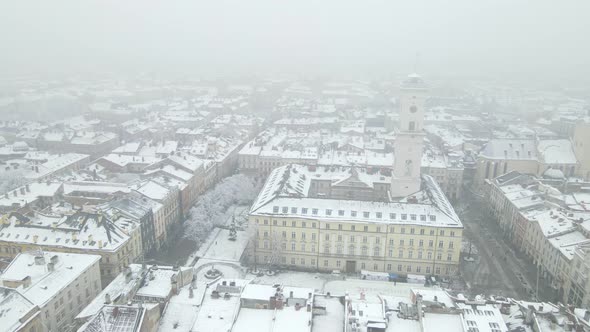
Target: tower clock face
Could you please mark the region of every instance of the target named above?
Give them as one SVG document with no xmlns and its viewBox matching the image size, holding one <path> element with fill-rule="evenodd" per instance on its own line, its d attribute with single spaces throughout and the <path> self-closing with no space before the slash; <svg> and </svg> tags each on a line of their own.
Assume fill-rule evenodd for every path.
<svg viewBox="0 0 590 332">
<path fill-rule="evenodd" d="M 411 113 L 416 113 L 417 111 L 417 107 L 415 105 L 411 105 L 409 109 Z"/>
</svg>

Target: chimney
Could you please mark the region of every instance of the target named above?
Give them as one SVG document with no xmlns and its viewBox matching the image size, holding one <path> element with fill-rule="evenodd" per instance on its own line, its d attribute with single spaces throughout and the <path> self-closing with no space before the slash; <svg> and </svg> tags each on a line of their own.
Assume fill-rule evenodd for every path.
<svg viewBox="0 0 590 332">
<path fill-rule="evenodd" d="M 34 235 L 33 238 L 33 242 L 36 243 L 38 242 L 38 235 Z"/>
<path fill-rule="evenodd" d="M 307 312 L 311 312 L 312 310 L 311 311 L 312 307 L 312 306 L 309 302 L 307 305 Z"/>
<path fill-rule="evenodd" d="M 293 291 L 290 291 L 289 296 L 289 298 L 293 298 Z"/>
<path fill-rule="evenodd" d="M 109 293 L 107 293 L 106 292 L 105 297 L 104 303 L 107 304 L 111 304 L 111 298 Z"/>
<path fill-rule="evenodd" d="M 48 273 L 49 272 L 53 272 L 54 270 L 54 263 L 51 263 L 51 262 L 47 264 Z"/>
<path fill-rule="evenodd" d="M 50 258 L 50 262 L 55 265 L 58 262 L 59 258 L 57 255 L 55 255 Z"/>
<path fill-rule="evenodd" d="M 30 185 L 28 184 L 25 185 L 26 192 L 30 192 Z"/>
<path fill-rule="evenodd" d="M 586 310 L 584 314 L 584 320 L 586 321 L 590 321 L 590 310 Z"/>
<path fill-rule="evenodd" d="M 98 248 L 101 249 L 102 249 L 103 245 L 102 240 L 98 240 Z"/>
<path fill-rule="evenodd" d="M 31 284 L 31 278 L 30 276 L 26 276 L 26 277 L 22 279 L 22 284 L 23 288 L 28 288 Z"/>
<path fill-rule="evenodd" d="M 192 286 L 190 286 L 189 289 L 189 298 L 193 298 L 194 296 L 194 291 Z"/>
<path fill-rule="evenodd" d="M 77 234 L 76 233 L 72 233 L 72 241 L 76 241 L 77 239 Z"/>
<path fill-rule="evenodd" d="M 312 294 L 310 291 L 308 294 L 308 300 L 311 300 Z"/>
<path fill-rule="evenodd" d="M 26 188 L 22 187 L 20 189 L 20 194 L 23 195 L 25 194 L 25 189 Z"/>
<path fill-rule="evenodd" d="M 40 255 L 36 255 L 34 259 L 35 265 L 43 265 L 45 264 L 45 260 L 43 255 L 41 253 Z M 34 241 L 36 242 L 37 236 L 36 234 L 34 237 Z"/>
<path fill-rule="evenodd" d="M 89 244 L 91 242 L 93 242 L 93 236 L 92 235 L 88 235 L 88 240 Z"/>
<path fill-rule="evenodd" d="M 420 326 L 423 326 L 423 320 L 422 301 L 422 296 L 421 294 L 417 294 L 416 299 L 416 307 L 417 311 L 418 319 Z"/>
</svg>

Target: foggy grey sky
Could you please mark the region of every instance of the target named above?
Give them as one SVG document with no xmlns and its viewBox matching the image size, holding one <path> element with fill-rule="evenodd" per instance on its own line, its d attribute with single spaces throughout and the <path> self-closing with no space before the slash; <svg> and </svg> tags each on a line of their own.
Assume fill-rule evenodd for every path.
<svg viewBox="0 0 590 332">
<path fill-rule="evenodd" d="M 550 1 L 486 0 L 376 1 L 316 0 L 282 1 L 278 0 L 222 1 L 24 1 L 3 1 L 0 5 L 0 39 L 2 43 L 0 70 L 7 75 L 47 73 L 74 74 L 93 72 L 126 72 L 147 71 L 212 75 L 243 74 L 283 74 L 310 75 L 341 72 L 362 73 L 406 72 L 412 70 L 415 54 L 419 53 L 419 71 L 444 75 L 475 75 L 516 74 L 536 76 L 570 76 L 584 77 L 590 75 L 590 0 Z"/>
</svg>

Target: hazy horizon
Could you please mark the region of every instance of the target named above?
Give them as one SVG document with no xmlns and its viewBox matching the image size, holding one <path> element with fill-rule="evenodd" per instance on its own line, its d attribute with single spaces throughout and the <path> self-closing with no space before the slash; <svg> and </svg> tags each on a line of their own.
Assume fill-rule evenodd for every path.
<svg viewBox="0 0 590 332">
<path fill-rule="evenodd" d="M 590 10 L 590 2 L 578 0 L 559 4 L 554 1 L 476 1 L 458 0 L 447 3 L 442 1 L 380 1 L 346 2 L 329 0 L 323 1 L 198 1 L 158 2 L 134 1 L 78 1 L 40 2 L 22 1 L 1 4 L 0 35 L 4 45 L 0 58 L 0 68 L 6 77 L 25 75 L 41 76 L 84 75 L 103 73 L 130 74 L 146 72 L 162 75 L 196 75 L 208 77 L 250 75 L 305 76 L 327 75 L 344 76 L 386 76 L 412 71 L 417 61 L 418 71 L 432 75 L 531 79 L 535 81 L 565 80 L 585 83 L 590 72 L 590 48 L 586 41 L 590 28 L 587 14 Z"/>
</svg>

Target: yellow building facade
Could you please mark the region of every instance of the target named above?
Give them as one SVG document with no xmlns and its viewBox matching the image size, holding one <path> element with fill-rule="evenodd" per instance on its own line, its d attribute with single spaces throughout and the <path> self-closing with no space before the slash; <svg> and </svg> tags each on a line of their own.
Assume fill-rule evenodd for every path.
<svg viewBox="0 0 590 332">
<path fill-rule="evenodd" d="M 449 276 L 455 275 L 458 271 L 462 232 L 462 228 L 454 227 L 435 227 L 410 224 L 365 223 L 345 220 L 333 221 L 326 221 L 302 218 L 267 217 L 252 215 L 249 220 L 256 228 L 256 261 L 263 266 L 278 256 L 278 264 L 282 266 L 322 271 L 338 270 L 349 273 L 363 270 L 393 273 L 401 275 L 416 274 Z"/>
</svg>

